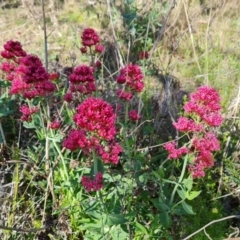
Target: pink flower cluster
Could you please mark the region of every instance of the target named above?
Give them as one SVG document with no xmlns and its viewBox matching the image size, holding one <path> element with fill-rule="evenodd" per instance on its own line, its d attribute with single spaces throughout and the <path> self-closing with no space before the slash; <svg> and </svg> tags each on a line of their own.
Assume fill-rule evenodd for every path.
<svg viewBox="0 0 240 240">
<path fill-rule="evenodd" d="M 181 157 L 183 155 L 188 153 L 188 148 L 186 147 L 182 147 L 178 149 L 176 149 L 176 145 L 175 142 L 168 142 L 170 143 L 166 143 L 164 146 L 164 147 L 169 153 L 169 154 L 168 158 L 171 159 L 177 159 Z"/>
<path fill-rule="evenodd" d="M 85 188 L 87 192 L 96 191 L 101 190 L 99 189 L 103 188 L 103 176 L 101 172 L 98 172 L 95 177 L 96 178 L 92 180 L 89 176 L 83 176 L 81 180 L 82 184 Z"/>
<path fill-rule="evenodd" d="M 214 126 L 215 127 L 220 126 L 223 120 L 220 111 L 221 110 L 220 99 L 218 92 L 213 88 L 206 86 L 201 86 L 203 87 L 199 87 L 197 92 L 190 95 L 190 101 L 184 105 L 184 110 L 189 114 L 194 113 L 200 117 L 204 122 L 210 126 Z"/>
<path fill-rule="evenodd" d="M 117 75 L 117 83 L 122 84 L 126 85 L 125 86 L 124 90 L 122 89 L 117 90 L 117 96 L 121 99 L 125 99 L 123 100 L 130 101 L 132 98 L 134 93 L 139 93 L 143 91 L 144 86 L 143 75 L 141 70 L 138 65 L 127 64 L 123 69 L 122 68 L 118 77 Z"/>
<path fill-rule="evenodd" d="M 52 129 L 59 129 L 60 127 L 60 122 L 58 120 L 54 120 L 54 121 L 50 123 L 49 127 Z"/>
<path fill-rule="evenodd" d="M 116 116 L 113 111 L 112 107 L 107 103 L 101 99 L 93 98 L 87 98 L 83 103 L 78 106 L 77 111 L 73 118 L 78 128 L 71 130 L 67 138 L 63 141 L 63 146 L 73 151 L 79 148 L 83 149 L 84 153 L 88 155 L 93 151 L 95 151 L 97 155 L 101 157 L 104 163 L 108 163 L 117 164 L 119 160 L 119 155 L 122 151 L 121 146 L 115 141 L 116 131 L 115 124 Z"/>
<path fill-rule="evenodd" d="M 175 128 L 179 131 L 184 132 L 200 132 L 204 130 L 204 125 L 200 123 L 196 123 L 194 120 L 184 117 L 179 117 L 178 121 L 173 124 Z"/>
<path fill-rule="evenodd" d="M 94 82 L 95 78 L 94 77 L 94 69 L 91 67 L 85 65 L 81 65 L 77 67 L 76 67 L 73 72 L 74 73 L 70 74 L 69 81 L 70 79 L 70 91 L 73 92 L 80 92 L 84 94 L 89 94 L 95 91 L 96 89 L 95 83 Z"/>
<path fill-rule="evenodd" d="M 120 144 L 116 142 L 113 142 L 107 146 L 98 145 L 96 149 L 99 156 L 101 156 L 102 159 L 105 164 L 109 163 L 114 164 L 118 164 L 119 160 L 119 155 L 122 151 L 121 145 Z"/>
<path fill-rule="evenodd" d="M 192 145 L 192 150 L 195 154 L 195 158 L 193 164 L 189 165 L 189 170 L 194 178 L 200 177 L 204 177 L 206 175 L 205 174 L 204 170 L 213 166 L 214 164 L 214 159 L 212 153 L 213 151 L 217 151 L 220 150 L 220 146 L 219 142 L 214 133 L 210 132 L 204 132 L 206 133 L 202 136 L 196 136 L 193 138 Z"/>
<path fill-rule="evenodd" d="M 32 118 L 31 116 L 37 112 L 39 110 L 38 107 L 34 107 L 30 108 L 25 104 L 21 106 L 20 105 L 19 111 L 22 113 L 21 120 L 29 122 L 33 119 Z"/>
<path fill-rule="evenodd" d="M 23 51 L 20 43 L 9 40 L 4 46 L 5 50 L 1 52 L 1 55 L 7 59 L 8 59 L 8 62 L 5 62 L 1 65 L 1 69 L 7 74 L 7 79 L 11 82 L 11 86 L 10 93 L 15 94 L 22 94 L 26 98 L 31 99 L 37 96 L 46 96 L 50 94 L 55 91 L 56 87 L 49 79 L 49 75 L 43 65 L 41 61 L 38 57 L 33 55 L 27 54 Z M 11 46 L 14 49 L 10 49 Z M 14 62 L 9 62 L 10 60 Z"/>
<path fill-rule="evenodd" d="M 189 165 L 189 170 L 194 178 L 206 176 L 204 170 L 213 166 L 214 164 L 214 160 L 212 152 L 220 150 L 220 145 L 218 140 L 215 134 L 211 132 L 209 127 L 216 127 L 220 126 L 223 120 L 220 112 L 221 108 L 220 103 L 220 98 L 218 92 L 213 88 L 204 86 L 198 88 L 197 92 L 190 95 L 190 101 L 186 103 L 183 108 L 189 117 L 180 117 L 174 125 L 178 131 L 183 132 L 191 133 L 191 139 L 189 147 L 189 151 L 185 146 L 184 148 L 176 149 L 174 143 L 169 143 L 165 144 L 165 148 L 169 153 L 168 158 L 178 159 L 184 154 L 193 154 L 194 158 L 193 162 Z M 196 123 L 195 118 L 197 121 Z"/>
<path fill-rule="evenodd" d="M 86 28 L 88 29 L 84 29 L 84 30 L 81 37 L 82 41 L 83 48 L 82 46 L 80 49 L 80 51 L 84 54 L 85 52 L 86 54 L 88 50 L 87 47 L 92 48 L 90 47 L 95 46 L 95 52 L 98 53 L 102 53 L 104 51 L 104 47 L 100 44 L 99 43 L 100 39 L 98 35 L 95 30 L 91 28 Z"/>
</svg>

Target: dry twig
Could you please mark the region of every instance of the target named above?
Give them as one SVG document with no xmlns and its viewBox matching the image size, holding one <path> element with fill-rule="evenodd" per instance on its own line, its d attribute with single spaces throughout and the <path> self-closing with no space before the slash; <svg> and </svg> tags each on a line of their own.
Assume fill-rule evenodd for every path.
<svg viewBox="0 0 240 240">
<path fill-rule="evenodd" d="M 233 215 L 226 217 L 215 220 L 212 221 L 207 224 L 195 232 L 183 239 L 181 240 L 185 240 L 189 239 L 200 232 L 204 230 L 211 225 L 215 223 L 223 221 L 234 218 L 240 218 L 240 215 Z"/>
</svg>

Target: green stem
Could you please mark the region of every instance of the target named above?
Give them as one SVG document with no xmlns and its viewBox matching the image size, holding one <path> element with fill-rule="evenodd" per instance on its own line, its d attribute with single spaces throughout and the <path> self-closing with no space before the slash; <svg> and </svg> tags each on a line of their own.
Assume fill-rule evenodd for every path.
<svg viewBox="0 0 240 240">
<path fill-rule="evenodd" d="M 178 181 L 178 184 L 176 184 L 172 193 L 170 201 L 170 206 L 172 205 L 175 194 L 180 183 L 182 182 L 185 172 L 188 160 L 188 156 L 186 156 L 184 160 L 182 171 L 180 177 Z"/>
<path fill-rule="evenodd" d="M 95 177 L 98 171 L 98 162 L 95 151 L 93 149 L 93 153 L 92 153 L 94 161 L 94 175 Z"/>
<path fill-rule="evenodd" d="M 127 135 L 127 126 L 128 118 L 129 106 L 129 102 L 127 102 L 125 106 L 125 124 L 123 126 L 123 135 L 125 143 L 127 148 L 127 153 L 130 161 L 131 158 L 130 147 Z"/>
<path fill-rule="evenodd" d="M 127 125 L 128 119 L 129 106 L 129 102 L 127 102 L 125 106 L 125 127 Z"/>
</svg>

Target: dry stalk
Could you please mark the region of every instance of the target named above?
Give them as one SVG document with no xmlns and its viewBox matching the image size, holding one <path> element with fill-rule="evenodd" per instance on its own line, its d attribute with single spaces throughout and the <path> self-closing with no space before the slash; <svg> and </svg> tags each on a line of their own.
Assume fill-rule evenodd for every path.
<svg viewBox="0 0 240 240">
<path fill-rule="evenodd" d="M 184 8 L 186 18 L 188 26 L 190 37 L 192 45 L 194 55 L 196 63 L 197 63 L 198 68 L 201 73 L 202 71 L 201 66 L 200 66 L 198 58 L 196 52 L 194 41 L 193 36 L 192 29 L 189 19 L 186 6 L 185 1 L 186 0 L 182 0 Z"/>
</svg>

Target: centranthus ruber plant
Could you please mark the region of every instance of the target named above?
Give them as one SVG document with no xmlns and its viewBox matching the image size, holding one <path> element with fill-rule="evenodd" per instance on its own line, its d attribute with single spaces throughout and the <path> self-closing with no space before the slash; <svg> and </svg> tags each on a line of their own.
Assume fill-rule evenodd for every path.
<svg viewBox="0 0 240 240">
<path fill-rule="evenodd" d="M 97 32 L 91 28 L 85 28 L 80 37 L 79 54 L 84 57 L 75 65 L 60 71 L 48 71 L 39 57 L 24 51 L 20 42 L 11 40 L 5 44 L 1 55 L 4 60 L 0 67 L 6 78 L 7 94 L 12 97 L 19 108 L 16 115 L 23 126 L 29 130 L 29 136 L 34 130 L 37 135 L 31 138 L 37 143 L 24 145 L 19 151 L 24 156 L 21 162 L 31 168 L 29 185 L 39 194 L 46 194 L 36 198 L 45 199 L 40 204 L 43 215 L 39 222 L 45 222 L 47 214 L 56 216 L 58 220 L 66 216 L 69 227 L 69 239 L 136 239 L 169 239 L 173 226 L 172 219 L 178 220 L 178 215 L 195 214 L 188 202 L 197 197 L 201 191 L 195 191 L 193 183 L 204 177 L 207 170 L 214 166 L 214 153 L 220 150 L 220 144 L 217 137 L 217 130 L 223 121 L 221 114 L 220 98 L 218 93 L 213 87 L 203 86 L 198 88 L 196 92 L 190 94 L 189 99 L 183 106 L 184 114 L 172 124 L 182 136 L 170 142 L 163 143 L 152 124 L 154 115 L 151 111 L 150 97 L 146 95 L 145 70 L 149 56 L 148 52 L 141 50 L 138 63 L 144 63 L 142 67 L 135 62 L 128 62 L 122 67 L 111 74 L 104 63 L 104 47 Z M 39 179 L 34 187 L 32 182 L 35 177 Z M 162 152 L 155 155 L 155 149 Z"/>
<path fill-rule="evenodd" d="M 204 170 L 213 166 L 214 164 L 213 152 L 220 150 L 220 145 L 217 138 L 215 133 L 213 132 L 215 127 L 219 127 L 222 123 L 223 119 L 220 112 L 221 108 L 220 103 L 220 99 L 217 91 L 213 88 L 204 86 L 198 88 L 197 92 L 190 94 L 190 101 L 186 103 L 183 107 L 186 113 L 184 117 L 180 117 L 174 124 L 175 128 L 180 132 L 187 133 L 189 138 L 189 142 L 182 147 L 177 149 L 175 146 L 175 142 L 171 142 L 164 145 L 165 148 L 169 153 L 168 159 L 177 159 L 186 154 L 191 155 L 191 160 L 188 168 L 194 179 L 195 178 L 204 177 L 205 175 Z"/>
<path fill-rule="evenodd" d="M 184 158 L 181 175 L 176 183 L 171 195 L 170 201 L 170 205 L 175 212 L 180 210 L 178 207 L 179 203 L 174 203 L 174 199 L 176 191 L 181 199 L 180 203 L 185 211 L 193 215 L 192 207 L 186 203 L 185 200 L 191 200 L 198 196 L 201 191 L 192 191 L 193 179 L 205 177 L 205 170 L 211 168 L 214 164 L 214 158 L 213 156 L 214 152 L 220 150 L 220 145 L 216 134 L 217 130 L 216 128 L 220 126 L 223 120 L 221 113 L 220 98 L 218 93 L 214 88 L 206 86 L 200 86 L 195 93 L 191 93 L 189 101 L 183 106 L 185 113 L 173 124 L 176 129 L 177 130 L 185 135 L 184 139 L 188 139 L 181 147 L 177 146 L 177 141 L 172 141 L 164 144 L 164 147 L 169 153 L 168 157 L 169 161 L 175 161 Z M 190 174 L 190 176 L 184 179 L 186 168 Z M 177 139 L 180 143 L 180 139 Z"/>
</svg>

